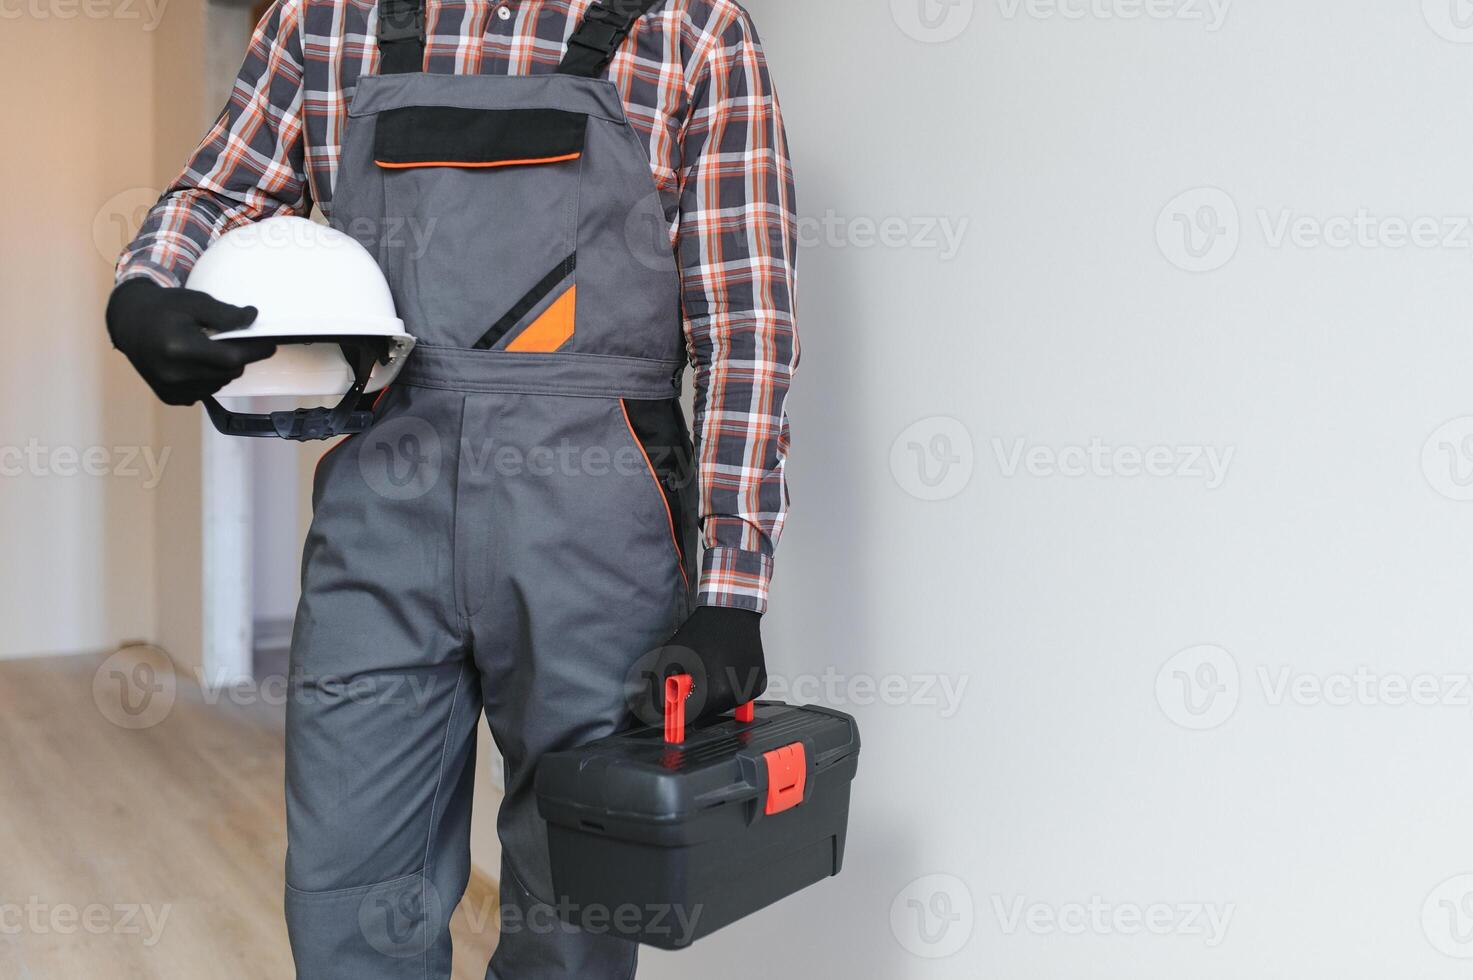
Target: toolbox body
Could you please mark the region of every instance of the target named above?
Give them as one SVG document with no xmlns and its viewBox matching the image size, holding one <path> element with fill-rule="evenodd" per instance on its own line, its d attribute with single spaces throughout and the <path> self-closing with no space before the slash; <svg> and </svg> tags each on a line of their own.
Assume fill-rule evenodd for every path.
<svg viewBox="0 0 1473 980">
<path fill-rule="evenodd" d="M 552 873 L 559 914 L 574 924 L 666 949 L 677 949 L 840 871 L 846 838 L 851 782 L 857 770 L 860 735 L 851 716 L 827 709 L 760 702 L 755 707 L 692 727 L 681 744 L 671 744 L 660 728 L 637 729 L 547 757 L 539 764 L 536 787 L 541 813 L 548 823 Z"/>
</svg>

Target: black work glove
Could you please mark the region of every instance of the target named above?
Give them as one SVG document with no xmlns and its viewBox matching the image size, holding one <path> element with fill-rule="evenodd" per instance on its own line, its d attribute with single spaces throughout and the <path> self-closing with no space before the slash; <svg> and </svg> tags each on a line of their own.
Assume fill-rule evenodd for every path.
<svg viewBox="0 0 1473 980">
<path fill-rule="evenodd" d="M 277 350 L 274 342 L 256 339 L 216 343 L 209 334 L 245 328 L 255 320 L 258 311 L 222 303 L 205 293 L 183 288 L 166 288 L 146 279 L 131 279 L 118 286 L 111 295 L 106 312 L 107 327 L 114 346 L 123 353 L 161 400 L 170 405 L 190 405 L 212 395 L 242 374 L 248 364 L 271 356 Z"/>
<path fill-rule="evenodd" d="M 766 689 L 768 681 L 760 632 L 761 614 L 744 610 L 720 607 L 699 607 L 666 644 L 643 659 L 630 683 L 630 704 L 635 715 L 646 725 L 660 725 L 664 716 L 664 682 L 668 677 L 689 673 L 693 678 L 693 688 L 686 705 L 686 719 L 689 724 L 727 712 L 760 696 Z"/>
</svg>

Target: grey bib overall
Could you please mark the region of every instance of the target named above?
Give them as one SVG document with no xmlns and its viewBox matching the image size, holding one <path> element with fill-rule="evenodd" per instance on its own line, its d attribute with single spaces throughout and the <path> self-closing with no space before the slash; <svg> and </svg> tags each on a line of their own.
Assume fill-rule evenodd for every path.
<svg viewBox="0 0 1473 980">
<path fill-rule="evenodd" d="M 649 1 L 596 7 L 575 34 L 560 73 L 516 78 L 423 74 L 423 9 L 407 0 L 381 0 L 381 74 L 360 80 L 344 136 L 332 223 L 376 254 L 418 347 L 396 384 L 375 404 L 372 428 L 341 443 L 319 466 L 294 639 L 288 721 L 288 924 L 300 980 L 437 980 L 451 976 L 449 919 L 467 884 L 476 729 L 483 710 L 505 761 L 505 798 L 500 812 L 502 936 L 487 976 L 496 980 L 626 980 L 634 974 L 636 947 L 615 935 L 574 931 L 552 911 L 545 830 L 532 793 L 535 765 L 544 754 L 611 734 L 628 719 L 624 682 L 639 658 L 668 637 L 690 610 L 695 540 L 689 441 L 677 398 L 685 362 L 674 252 L 651 244 L 651 230 L 670 228 L 647 156 L 604 69 Z"/>
</svg>

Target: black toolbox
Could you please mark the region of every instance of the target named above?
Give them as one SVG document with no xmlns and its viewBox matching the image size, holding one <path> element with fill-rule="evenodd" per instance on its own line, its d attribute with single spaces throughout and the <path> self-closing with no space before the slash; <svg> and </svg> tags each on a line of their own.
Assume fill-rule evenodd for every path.
<svg viewBox="0 0 1473 980">
<path fill-rule="evenodd" d="M 548 823 L 552 874 L 559 915 L 577 926 L 666 949 L 677 949 L 840 871 L 846 838 L 851 783 L 857 769 L 859 737 L 855 719 L 835 710 L 761 702 L 686 730 L 681 716 L 689 679 L 677 678 L 666 697 L 673 709 L 664 729 L 640 728 L 542 759 L 535 783 L 541 814 Z"/>
</svg>

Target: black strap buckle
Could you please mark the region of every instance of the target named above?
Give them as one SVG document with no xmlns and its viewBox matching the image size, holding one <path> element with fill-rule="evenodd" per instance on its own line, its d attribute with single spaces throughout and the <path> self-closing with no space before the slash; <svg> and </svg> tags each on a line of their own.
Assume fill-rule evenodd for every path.
<svg viewBox="0 0 1473 980">
<path fill-rule="evenodd" d="M 423 3 L 416 0 L 380 0 L 379 7 L 380 15 L 379 34 L 378 38 L 380 43 L 391 43 L 412 40 L 416 41 L 423 40 L 425 36 L 425 13 Z"/>
<path fill-rule="evenodd" d="M 350 413 L 345 420 L 338 421 L 335 411 L 325 408 L 317 408 L 269 413 L 277 437 L 293 441 L 307 442 L 329 439 L 337 436 L 364 431 L 371 422 L 371 413 L 359 412 Z"/>
<path fill-rule="evenodd" d="M 591 15 L 569 39 L 569 44 L 575 44 L 602 54 L 609 54 L 616 50 L 628 32 L 628 27 L 621 23 L 608 23 L 602 19 L 594 20 Z M 603 8 L 592 8 L 597 11 Z"/>
<path fill-rule="evenodd" d="M 559 69 L 559 73 L 585 77 L 599 77 L 608 66 L 638 20 L 665 0 L 600 0 L 586 11 L 583 18 L 568 40 L 568 50 Z"/>
</svg>

